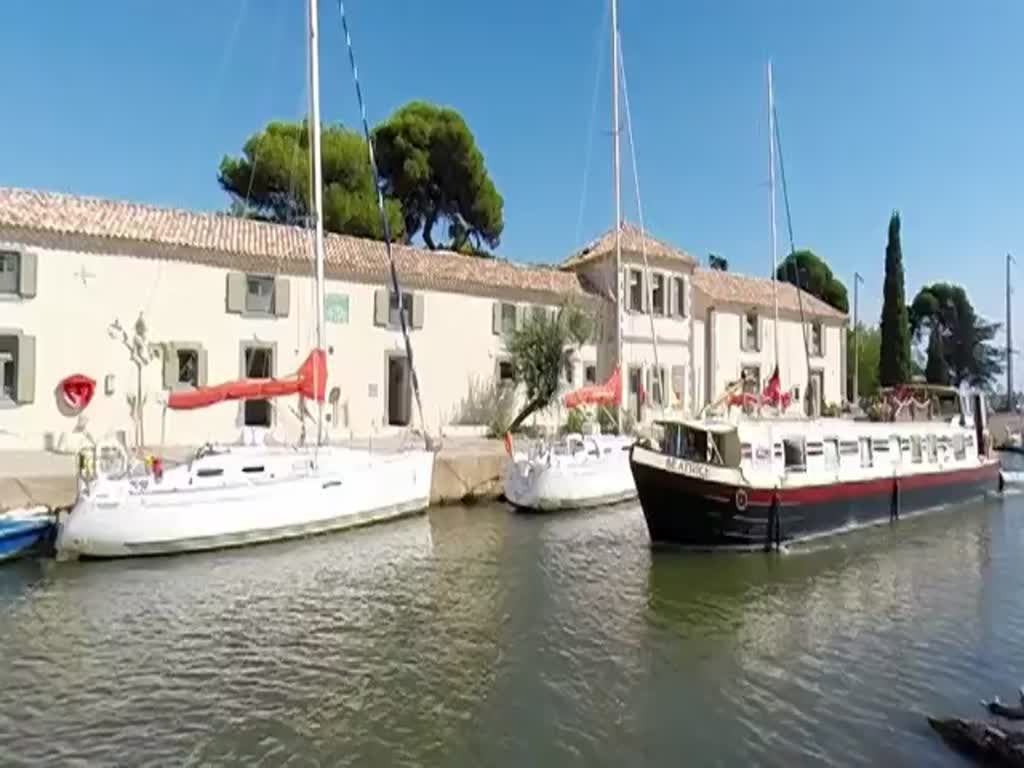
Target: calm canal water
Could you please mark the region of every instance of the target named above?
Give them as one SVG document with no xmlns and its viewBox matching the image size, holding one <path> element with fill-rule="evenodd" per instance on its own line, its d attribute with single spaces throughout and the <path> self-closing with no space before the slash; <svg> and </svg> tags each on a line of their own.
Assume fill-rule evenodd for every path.
<svg viewBox="0 0 1024 768">
<path fill-rule="evenodd" d="M 637 506 L 545 517 L 516 516 L 500 506 L 442 509 L 397 524 L 299 542 L 196 556 L 85 564 L 21 563 L 0 568 L 0 723 L 4 765 L 360 765 L 387 766 L 962 765 L 926 727 L 925 713 L 981 715 L 978 698 L 999 692 L 1006 699 L 1024 678 L 1024 495 L 915 518 L 780 555 L 699 555 L 652 551 Z"/>
</svg>

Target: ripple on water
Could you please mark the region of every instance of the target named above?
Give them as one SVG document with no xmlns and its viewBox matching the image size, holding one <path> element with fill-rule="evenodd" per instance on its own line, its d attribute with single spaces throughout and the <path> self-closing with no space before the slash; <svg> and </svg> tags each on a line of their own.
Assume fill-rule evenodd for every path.
<svg viewBox="0 0 1024 768">
<path fill-rule="evenodd" d="M 1023 496 L 868 530 L 768 557 L 651 552 L 639 509 L 628 506 L 579 514 L 526 517 L 497 506 L 439 510 L 403 523 L 288 544 L 176 558 L 89 564 L 22 563 L 0 570 L 0 732 L 5 733 L 5 757 L 28 764 L 475 765 L 747 765 L 959 764 L 925 728 L 924 713 L 976 713 L 978 697 L 1011 692 L 1024 677 Z"/>
</svg>

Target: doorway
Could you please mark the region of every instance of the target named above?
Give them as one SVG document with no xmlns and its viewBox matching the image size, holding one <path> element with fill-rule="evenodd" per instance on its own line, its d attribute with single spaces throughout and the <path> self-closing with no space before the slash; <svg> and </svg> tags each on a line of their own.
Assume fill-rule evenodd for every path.
<svg viewBox="0 0 1024 768">
<path fill-rule="evenodd" d="M 806 412 L 808 416 L 816 418 L 821 416 L 823 409 L 823 371 L 811 371 L 806 392 Z"/>
<path fill-rule="evenodd" d="M 412 395 L 411 376 L 407 359 L 403 356 L 392 355 L 387 358 L 387 392 L 388 424 L 392 426 L 408 426 L 411 421 L 411 403 Z"/>
<path fill-rule="evenodd" d="M 629 393 L 632 415 L 636 423 L 642 422 L 643 418 L 643 405 L 644 395 L 642 383 L 642 369 L 637 366 L 629 366 Z"/>
<path fill-rule="evenodd" d="M 246 378 L 272 378 L 274 369 L 274 348 L 267 345 L 250 344 L 243 347 L 243 366 L 242 375 Z M 272 423 L 272 409 L 270 401 L 265 399 L 244 400 L 243 407 L 243 426 L 270 427 Z"/>
</svg>

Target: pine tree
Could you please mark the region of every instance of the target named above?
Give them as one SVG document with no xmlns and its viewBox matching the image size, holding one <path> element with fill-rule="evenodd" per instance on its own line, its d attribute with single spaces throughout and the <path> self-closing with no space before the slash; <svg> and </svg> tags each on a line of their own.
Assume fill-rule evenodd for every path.
<svg viewBox="0 0 1024 768">
<path fill-rule="evenodd" d="M 886 252 L 882 315 L 880 324 L 881 340 L 879 367 L 879 379 L 881 386 L 895 386 L 909 382 L 911 370 L 910 335 L 908 312 L 905 299 L 905 290 L 900 237 L 900 219 L 898 211 L 893 211 L 889 224 Z"/>
</svg>

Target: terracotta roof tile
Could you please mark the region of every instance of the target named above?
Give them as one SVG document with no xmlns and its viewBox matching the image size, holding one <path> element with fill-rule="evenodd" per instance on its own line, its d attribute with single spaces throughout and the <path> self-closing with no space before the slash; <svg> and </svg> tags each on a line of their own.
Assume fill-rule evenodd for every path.
<svg viewBox="0 0 1024 768">
<path fill-rule="evenodd" d="M 691 265 L 696 265 L 696 260 L 684 251 L 652 237 L 634 225 L 624 222 L 621 226 L 621 247 L 624 252 L 641 254 L 645 248 L 648 256 L 676 260 Z M 614 227 L 569 257 L 562 264 L 562 269 L 572 269 L 601 258 L 615 251 L 615 232 Z"/>
<path fill-rule="evenodd" d="M 692 275 L 692 285 L 704 294 L 712 304 L 725 303 L 770 308 L 774 308 L 773 281 L 767 278 L 750 277 L 726 271 L 697 268 Z M 790 283 L 778 281 L 776 284 L 780 311 L 799 312 L 800 308 L 799 293 L 802 293 L 804 313 L 810 316 L 824 318 L 845 319 L 846 315 L 826 303 L 804 291 L 800 292 Z"/>
<path fill-rule="evenodd" d="M 187 249 L 202 253 L 231 255 L 238 268 L 267 269 L 270 265 L 282 271 L 305 273 L 312 270 L 311 233 L 303 228 L 274 224 L 217 213 L 201 213 L 105 199 L 23 189 L 0 187 L 0 227 L 19 228 L 46 234 L 80 236 Z M 503 259 L 479 258 L 446 251 L 431 251 L 397 244 L 393 248 L 400 279 L 429 289 L 483 291 L 499 288 L 564 296 L 584 294 L 576 275 L 551 267 L 518 265 Z M 388 267 L 384 242 L 328 233 L 326 240 L 326 272 L 331 277 L 352 277 L 384 282 Z"/>
</svg>

